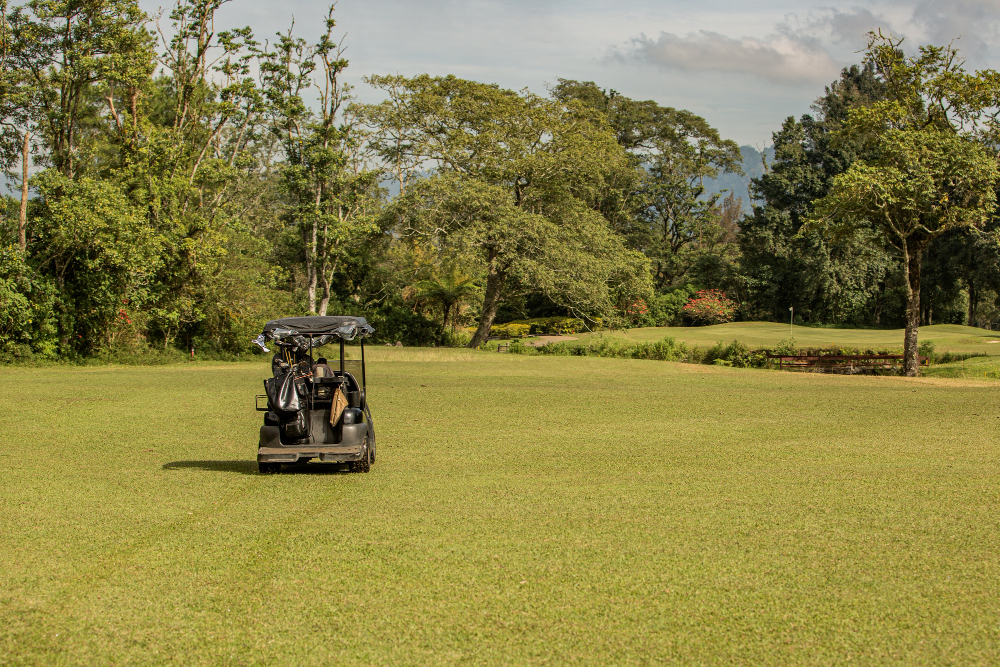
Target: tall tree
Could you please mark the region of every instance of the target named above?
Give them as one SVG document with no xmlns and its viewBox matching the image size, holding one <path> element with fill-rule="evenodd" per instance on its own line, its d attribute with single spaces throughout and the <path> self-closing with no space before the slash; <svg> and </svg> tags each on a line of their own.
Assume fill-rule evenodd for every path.
<svg viewBox="0 0 1000 667">
<path fill-rule="evenodd" d="M 869 157 L 855 162 L 846 172 L 835 177 L 830 192 L 816 204 L 814 223 L 819 227 L 850 229 L 869 224 L 875 226 L 901 254 L 906 296 L 906 324 L 904 340 L 904 368 L 907 375 L 918 375 L 917 337 L 920 318 L 921 262 L 929 244 L 952 228 L 982 226 L 992 213 L 996 200 L 994 188 L 998 178 L 997 158 L 978 141 L 993 130 L 988 110 L 996 108 L 1000 74 L 991 71 L 968 74 L 954 47 L 921 46 L 916 56 L 906 56 L 901 48 L 902 40 L 872 32 L 866 58 L 886 87 L 886 99 L 850 112 L 842 134 L 861 138 L 870 149 Z"/>
<path fill-rule="evenodd" d="M 53 277 L 60 296 L 54 301 L 58 314 L 60 345 L 65 352 L 94 349 L 91 343 L 101 336 L 97 332 L 106 320 L 103 309 L 87 308 L 75 284 L 85 283 L 100 272 L 89 251 L 77 252 L 60 245 L 58 225 L 72 225 L 77 216 L 54 214 L 58 210 L 71 210 L 67 197 L 78 197 L 82 206 L 89 193 L 101 190 L 104 195 L 118 187 L 92 188 L 93 181 L 78 188 L 73 185 L 102 176 L 102 171 L 119 156 L 119 145 L 106 139 L 104 116 L 116 98 L 108 89 L 146 81 L 152 70 L 151 39 L 143 24 L 146 18 L 134 0 L 31 0 L 6 13 L 3 30 L 9 45 L 3 83 L 13 94 L 11 98 L 18 107 L 14 117 L 15 132 L 21 141 L 22 195 L 18 243 L 25 241 L 29 153 L 34 145 L 38 153 L 35 164 L 52 170 L 40 188 L 46 205 L 41 209 L 38 234 L 48 246 L 38 249 L 34 268 Z M 107 273 L 102 295 L 124 294 L 131 271 Z M 104 238 L 110 245 L 131 243 L 120 234 Z M 109 252 L 121 255 L 131 254 L 120 245 Z M 135 256 L 148 256 L 143 248 L 135 248 Z"/>
<path fill-rule="evenodd" d="M 139 96 L 127 95 L 111 128 L 126 128 L 120 143 L 130 150 L 133 110 L 139 115 L 134 123 L 141 151 L 127 150 L 114 175 L 145 212 L 163 247 L 146 308 L 152 317 L 151 328 L 166 348 L 179 338 L 189 347 L 197 336 L 219 341 L 236 336 L 229 328 L 255 318 L 265 305 L 253 306 L 230 282 L 235 271 L 246 290 L 255 290 L 268 271 L 267 257 L 248 257 L 248 248 L 267 247 L 261 227 L 274 222 L 273 148 L 266 132 L 263 98 L 253 74 L 258 45 L 248 27 L 216 31 L 215 15 L 225 0 L 181 0 L 168 12 L 169 28 L 157 24 L 160 41 L 157 57 L 161 73 L 139 90 Z"/>
<path fill-rule="evenodd" d="M 742 174 L 739 147 L 734 141 L 724 139 L 704 119 L 688 111 L 662 106 L 652 101 L 635 101 L 618 93 L 599 88 L 595 83 L 560 79 L 552 91 L 553 97 L 561 101 L 577 100 L 600 112 L 638 170 L 625 174 L 602 199 L 600 208 L 633 248 L 641 251 L 650 258 L 655 288 L 663 292 L 687 282 L 702 253 L 712 253 L 725 233 L 719 226 L 719 194 L 706 192 L 705 181 L 726 173 Z"/>
<path fill-rule="evenodd" d="M 988 312 L 994 312 L 1000 304 L 1000 247 L 1000 223 L 995 214 L 981 229 L 973 228 L 960 231 L 959 246 L 952 256 L 956 271 L 965 287 L 968 299 L 966 321 L 969 325 L 982 327 L 991 325 L 991 319 L 982 314 L 984 304 Z M 993 303 L 989 303 L 986 295 L 992 295 Z"/>
<path fill-rule="evenodd" d="M 18 50 L 15 61 L 30 85 L 38 91 L 39 129 L 47 149 L 48 163 L 71 180 L 89 172 L 99 157 L 103 111 L 117 117 L 116 97 L 134 95 L 137 87 L 145 83 L 152 72 L 152 40 L 144 25 L 146 17 L 134 0 L 31 0 L 10 13 L 10 23 Z"/>
<path fill-rule="evenodd" d="M 885 87 L 870 64 L 845 68 L 840 75 L 813 104 L 813 113 L 785 120 L 780 130 L 773 135 L 774 157 L 764 175 L 752 181 L 753 211 L 740 222 L 738 241 L 740 248 L 740 271 L 749 291 L 744 306 L 749 316 L 776 319 L 787 317 L 789 305 L 806 321 L 871 325 L 885 324 L 886 292 L 893 278 L 893 263 L 877 231 L 861 226 L 852 233 L 833 238 L 802 227 L 812 211 L 812 202 L 828 193 L 833 177 L 845 171 L 866 149 L 851 137 L 837 135 L 852 109 L 868 106 L 885 97 Z"/>
<path fill-rule="evenodd" d="M 20 161 L 21 199 L 17 228 L 18 247 L 23 254 L 26 250 L 27 241 L 26 234 L 28 193 L 28 179 L 32 144 L 33 124 L 37 119 L 38 89 L 22 68 L 22 57 L 27 45 L 20 42 L 8 12 L 7 0 L 0 0 L 0 172 L 9 178 L 15 177 L 14 168 Z"/>
<path fill-rule="evenodd" d="M 343 46 L 333 40 L 333 31 L 336 26 L 331 5 L 326 18 L 325 32 L 315 44 L 309 44 L 289 31 L 278 35 L 274 47 L 261 53 L 262 86 L 268 102 L 273 131 L 283 149 L 285 162 L 281 165 L 282 186 L 289 199 L 287 218 L 297 226 L 306 273 L 307 306 L 309 311 L 325 315 L 334 292 L 334 277 L 354 248 L 378 230 L 375 222 L 380 200 L 378 173 L 368 168 L 362 152 L 365 143 L 349 109 L 350 88 L 340 80 L 348 62 L 343 56 Z M 305 96 L 314 92 L 318 96 L 319 110 L 317 114 L 306 105 Z"/>
<path fill-rule="evenodd" d="M 437 78 L 424 75 L 412 78 L 372 77 L 370 81 L 390 94 L 388 103 L 367 111 L 367 117 L 375 122 L 386 107 L 402 111 L 394 117 L 409 119 L 398 146 L 406 146 L 406 158 L 435 172 L 431 177 L 410 185 L 391 209 L 401 235 L 426 239 L 457 254 L 476 257 L 486 277 L 481 317 L 470 346 L 477 346 L 486 339 L 500 303 L 528 287 L 573 310 L 592 315 L 613 315 L 617 302 L 630 301 L 649 290 L 644 257 L 625 249 L 604 218 L 595 209 L 610 179 L 618 172 L 632 169 L 627 157 L 598 116 L 580 104 L 559 102 L 452 77 Z M 397 158 L 395 153 L 383 156 L 390 162 Z"/>
</svg>

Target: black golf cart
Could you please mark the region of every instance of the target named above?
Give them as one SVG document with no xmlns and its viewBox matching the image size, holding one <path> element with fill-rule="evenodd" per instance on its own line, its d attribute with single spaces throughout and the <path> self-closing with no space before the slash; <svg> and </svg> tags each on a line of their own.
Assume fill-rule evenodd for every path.
<svg viewBox="0 0 1000 667">
<path fill-rule="evenodd" d="M 269 321 L 255 342 L 269 353 L 266 343 L 272 342 L 277 349 L 272 361 L 272 378 L 264 380 L 265 394 L 257 396 L 257 411 L 266 412 L 260 434 L 257 460 L 261 473 L 279 473 L 282 464 L 305 463 L 314 459 L 323 462 L 349 463 L 354 472 L 369 472 L 376 459 L 375 431 L 366 396 L 364 339 L 375 331 L 364 318 L 345 316 L 288 317 Z M 324 358 L 313 359 L 313 350 L 339 340 L 340 360 L 331 366 Z M 358 338 L 361 344 L 361 361 L 345 359 L 345 342 Z"/>
</svg>

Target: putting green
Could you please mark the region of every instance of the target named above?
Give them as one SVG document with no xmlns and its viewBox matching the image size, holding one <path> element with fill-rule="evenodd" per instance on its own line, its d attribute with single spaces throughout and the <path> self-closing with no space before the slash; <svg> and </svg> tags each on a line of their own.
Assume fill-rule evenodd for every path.
<svg viewBox="0 0 1000 667">
<path fill-rule="evenodd" d="M 77 664 L 124 663 L 645 663 L 656 662 L 829 663 L 836 662 L 991 663 L 1000 645 L 999 398 L 995 383 L 925 378 L 823 376 L 646 361 L 375 348 L 369 370 L 370 397 L 378 427 L 379 458 L 372 474 L 344 474 L 306 467 L 275 476 L 257 475 L 254 460 L 259 415 L 252 408 L 266 364 L 196 364 L 149 368 L 2 369 L 0 505 L 5 520 L 0 534 L 0 662 Z"/>
<path fill-rule="evenodd" d="M 584 334 L 580 338 L 611 335 L 637 341 L 654 341 L 669 336 L 694 346 L 710 346 L 721 341 L 727 343 L 738 340 L 752 347 L 768 347 L 793 338 L 798 347 L 829 347 L 833 345 L 859 347 L 903 347 L 903 330 L 841 329 L 804 327 L 760 322 L 740 322 L 703 327 L 664 327 L 642 328 L 625 331 Z M 959 325 L 934 325 L 922 327 L 918 330 L 919 341 L 933 341 L 937 353 L 946 351 L 1000 355 L 1000 332 Z"/>
</svg>

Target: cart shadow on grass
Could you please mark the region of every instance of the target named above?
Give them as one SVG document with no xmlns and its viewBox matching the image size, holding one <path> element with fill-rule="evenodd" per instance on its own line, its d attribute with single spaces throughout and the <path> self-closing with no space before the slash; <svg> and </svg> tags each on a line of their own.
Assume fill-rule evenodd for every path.
<svg viewBox="0 0 1000 667">
<path fill-rule="evenodd" d="M 162 464 L 162 470 L 177 470 L 192 469 L 210 472 L 221 472 L 234 473 L 255 476 L 260 476 L 257 463 L 253 460 L 202 460 L 198 461 L 176 461 Z M 318 474 L 322 475 L 333 474 L 350 474 L 349 464 L 333 463 L 311 463 L 309 464 L 289 465 L 283 466 L 283 474 Z"/>
</svg>

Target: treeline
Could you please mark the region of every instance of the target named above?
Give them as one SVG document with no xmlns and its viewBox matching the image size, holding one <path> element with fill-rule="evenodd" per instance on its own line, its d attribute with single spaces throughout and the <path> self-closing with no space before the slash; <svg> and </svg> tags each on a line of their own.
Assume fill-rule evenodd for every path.
<svg viewBox="0 0 1000 667">
<path fill-rule="evenodd" d="M 751 185 L 752 213 L 744 216 L 742 200 L 706 191 L 705 182 L 742 172 L 740 149 L 696 114 L 630 98 L 590 82 L 562 80 L 543 96 L 452 77 L 370 76 L 365 82 L 384 93 L 381 104 L 359 104 L 342 80 L 347 65 L 331 8 L 321 29 L 307 40 L 290 29 L 264 40 L 242 27 L 216 32 L 214 15 L 222 0 L 187 0 L 153 20 L 132 0 L 35 0 L 13 7 L 0 0 L 0 168 L 19 188 L 0 205 L 0 353 L 5 359 L 167 356 L 192 349 L 216 356 L 252 353 L 248 343 L 267 319 L 290 314 L 363 314 L 373 321 L 380 341 L 427 345 L 480 344 L 495 323 L 565 315 L 613 326 L 665 325 L 724 317 L 785 320 L 792 306 L 800 323 L 898 327 L 906 323 L 913 294 L 914 239 L 921 238 L 916 287 L 921 321 L 985 324 L 996 320 L 1000 257 L 992 200 L 961 198 L 995 177 L 983 172 L 973 184 L 956 181 L 919 201 L 942 219 L 900 240 L 855 198 L 844 179 L 895 154 L 882 139 L 902 127 L 906 95 L 884 58 L 893 53 L 912 81 L 927 82 L 952 52 L 938 49 L 924 64 L 875 43 L 863 65 L 847 69 L 816 102 L 813 115 L 788 120 L 774 136 L 775 158 Z M 930 124 L 965 140 L 991 102 L 983 91 L 957 119 L 946 114 Z M 884 123 L 871 115 L 888 104 L 899 113 Z M 707 308 L 705 296 L 723 293 L 727 303 Z M 970 139 L 986 150 L 993 136 L 983 132 Z M 858 130 L 859 111 L 869 112 L 867 131 Z M 998 87 L 982 76 L 968 86 Z M 948 75 L 965 75 L 953 59 Z"/>
</svg>

